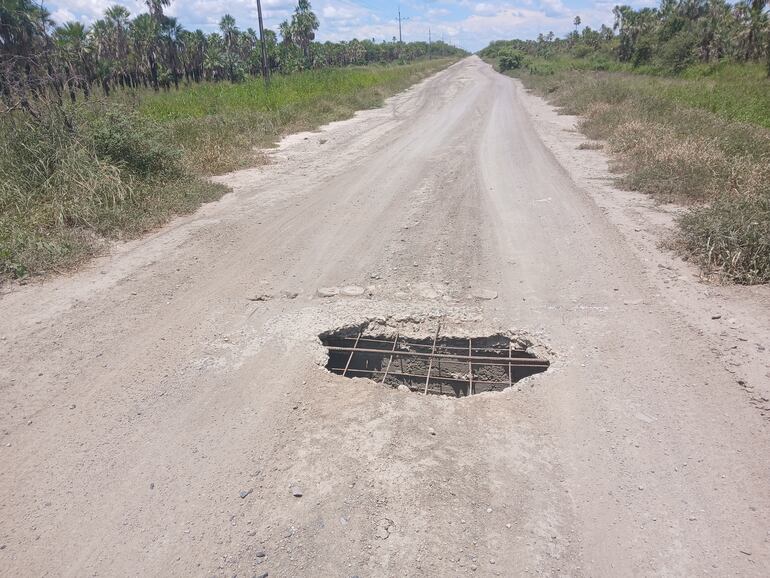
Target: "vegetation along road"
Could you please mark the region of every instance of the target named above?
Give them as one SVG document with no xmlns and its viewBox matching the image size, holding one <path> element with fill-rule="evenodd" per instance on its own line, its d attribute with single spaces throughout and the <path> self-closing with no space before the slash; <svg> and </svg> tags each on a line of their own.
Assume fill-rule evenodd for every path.
<svg viewBox="0 0 770 578">
<path fill-rule="evenodd" d="M 770 439 L 768 431 L 770 300 L 766 285 L 704 285 L 694 264 L 659 246 L 661 234 L 672 230 L 676 211 L 639 194 L 616 190 L 604 151 L 585 146 L 574 117 L 564 116 L 474 55 L 462 60 L 372 109 L 318 130 L 288 136 L 266 154 L 270 163 L 215 177 L 234 191 L 148 235 L 116 246 L 73 273 L 23 285 L 7 283 L 0 301 L 0 460 L 0 573 L 9 576 L 159 575 L 188 576 L 512 576 L 769 575 Z M 364 378 L 367 366 L 379 376 L 384 368 L 361 353 L 344 357 L 353 380 L 323 369 L 330 356 L 318 336 L 342 329 L 341 344 L 368 337 L 394 344 L 386 385 Z M 490 344 L 512 339 L 503 365 L 448 368 L 462 338 L 493 362 L 501 353 Z M 533 363 L 529 354 L 549 360 L 548 370 L 497 392 L 481 393 L 499 370 L 513 383 L 515 365 Z M 471 396 L 423 395 L 431 376 L 443 392 L 470 381 Z M 411 359 L 397 339 L 423 340 L 429 352 Z M 426 383 L 408 376 L 427 369 Z"/>
</svg>

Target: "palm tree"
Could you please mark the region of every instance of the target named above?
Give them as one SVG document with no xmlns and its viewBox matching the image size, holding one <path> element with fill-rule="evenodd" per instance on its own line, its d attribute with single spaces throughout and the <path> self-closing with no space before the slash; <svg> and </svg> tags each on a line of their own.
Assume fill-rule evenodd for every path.
<svg viewBox="0 0 770 578">
<path fill-rule="evenodd" d="M 153 87 L 156 92 L 159 90 L 159 77 L 158 62 L 162 54 L 161 40 L 160 36 L 167 19 L 163 12 L 163 8 L 170 5 L 170 0 L 145 0 L 153 26 L 151 26 L 147 23 L 142 23 L 143 32 L 146 36 L 148 54 L 147 58 Z M 140 19 L 144 15 L 140 15 L 135 21 Z"/>
<path fill-rule="evenodd" d="M 226 64 L 224 50 L 224 44 L 221 36 L 215 32 L 209 35 L 205 54 L 203 64 L 207 80 L 221 80 L 224 76 L 223 71 Z"/>
<path fill-rule="evenodd" d="M 51 86 L 60 97 L 61 82 L 57 76 L 52 59 L 53 43 L 49 33 L 53 23 L 47 10 L 29 0 L 1 0 L 0 5 L 0 93 L 8 108 L 20 107 L 35 115 L 28 94 L 39 95 Z"/>
<path fill-rule="evenodd" d="M 281 36 L 283 44 L 291 45 L 293 42 L 293 33 L 291 25 L 288 21 L 284 20 L 279 25 L 279 33 Z"/>
<path fill-rule="evenodd" d="M 172 0 L 145 0 L 145 4 L 146 4 L 153 19 L 160 25 L 164 17 L 163 8 L 169 6 Z"/>
<path fill-rule="evenodd" d="M 312 10 L 309 0 L 298 0 L 298 4 L 292 17 L 291 30 L 294 42 L 299 46 L 302 51 L 304 58 L 308 59 L 310 43 L 315 39 L 315 32 L 319 27 L 319 22 L 316 15 Z"/>
<path fill-rule="evenodd" d="M 125 85 L 129 79 L 128 63 L 129 43 L 128 33 L 130 26 L 130 12 L 124 7 L 120 5 L 114 5 L 106 10 L 104 19 L 107 24 L 107 30 L 109 31 L 111 55 L 116 68 L 115 72 L 121 84 Z"/>
<path fill-rule="evenodd" d="M 191 33 L 187 32 L 183 34 L 185 50 L 183 55 L 185 66 L 185 75 L 188 81 L 191 79 L 198 83 L 203 79 L 204 73 L 204 61 L 208 44 L 206 36 L 201 30 L 197 30 Z"/>
<path fill-rule="evenodd" d="M 762 56 L 763 46 L 763 40 L 768 24 L 768 16 L 764 9 L 768 0 L 742 0 L 734 6 L 735 17 L 739 25 L 738 40 L 740 47 L 740 54 L 744 60 L 758 59 Z"/>
<path fill-rule="evenodd" d="M 159 90 L 158 81 L 157 61 L 159 56 L 158 49 L 158 29 L 156 21 L 148 14 L 141 14 L 134 19 L 131 27 L 130 34 L 132 41 L 134 52 L 137 58 L 136 66 L 137 68 L 136 73 L 139 79 L 146 85 L 149 78 L 155 91 Z"/>
<path fill-rule="evenodd" d="M 229 78 L 231 82 L 237 81 L 236 72 L 236 68 L 239 68 L 239 59 L 236 52 L 238 43 L 239 32 L 234 18 L 230 14 L 225 14 L 220 21 L 219 26 L 224 42 L 224 55 Z"/>
<path fill-rule="evenodd" d="M 184 49 L 182 41 L 184 30 L 175 18 L 164 17 L 159 40 L 161 47 L 162 61 L 164 65 L 163 71 L 163 75 L 166 80 L 164 85 L 165 89 L 169 87 L 168 78 L 169 76 L 178 90 L 178 82 L 180 74 L 180 54 Z"/>
<path fill-rule="evenodd" d="M 79 22 L 67 22 L 54 30 L 54 40 L 58 49 L 58 53 L 66 72 L 64 83 L 68 90 L 72 101 L 76 100 L 75 87 L 80 87 L 87 98 L 90 92 L 89 87 L 91 79 L 91 73 L 87 51 L 87 34 L 85 26 Z"/>
<path fill-rule="evenodd" d="M 765 32 L 765 36 L 767 36 L 767 47 L 764 49 L 767 54 L 767 76 L 770 77 L 770 19 L 768 19 L 767 26 L 764 27 L 768 29 Z"/>
</svg>

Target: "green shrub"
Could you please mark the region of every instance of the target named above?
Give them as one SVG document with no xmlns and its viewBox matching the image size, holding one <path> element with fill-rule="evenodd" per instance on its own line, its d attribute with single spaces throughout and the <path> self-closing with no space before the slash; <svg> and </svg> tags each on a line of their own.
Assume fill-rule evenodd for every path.
<svg viewBox="0 0 770 578">
<path fill-rule="evenodd" d="M 162 137 L 162 129 L 153 121 L 127 106 L 112 104 L 99 106 L 95 111 L 86 111 L 90 114 L 81 116 L 82 128 L 87 137 L 93 141 L 94 151 L 97 157 L 133 174 L 142 177 L 149 177 L 161 175 L 168 176 L 178 175 L 181 171 L 181 152 L 171 146 Z"/>
<path fill-rule="evenodd" d="M 587 58 L 593 54 L 594 54 L 595 50 L 593 47 L 583 44 L 581 44 L 572 49 L 572 54 L 579 59 L 583 59 Z"/>
<path fill-rule="evenodd" d="M 522 52 L 514 49 L 507 48 L 499 51 L 499 67 L 501 71 L 515 70 L 521 67 L 526 55 Z"/>
<path fill-rule="evenodd" d="M 37 103 L 35 116 L 20 111 L 0 116 L 0 277 L 17 277 L 53 266 L 65 266 L 91 254 L 101 243 L 102 236 L 113 237 L 136 234 L 161 222 L 174 212 L 184 212 L 221 193 L 226 188 L 187 176 L 179 154 L 170 145 L 157 125 L 116 103 L 90 101 L 76 104 Z"/>
<path fill-rule="evenodd" d="M 664 68 L 676 74 L 681 72 L 693 64 L 696 59 L 696 53 L 697 39 L 692 33 L 685 31 L 681 31 L 675 35 L 666 43 L 662 47 L 660 51 L 660 61 Z"/>
<path fill-rule="evenodd" d="M 632 61 L 634 68 L 648 63 L 652 59 L 653 53 L 653 47 L 652 40 L 648 37 L 642 37 L 637 44 L 633 54 Z"/>
</svg>

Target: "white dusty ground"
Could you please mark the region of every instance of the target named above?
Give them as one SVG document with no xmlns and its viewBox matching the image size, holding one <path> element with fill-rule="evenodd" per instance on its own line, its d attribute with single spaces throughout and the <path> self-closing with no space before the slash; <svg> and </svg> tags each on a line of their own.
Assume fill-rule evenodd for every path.
<svg viewBox="0 0 770 578">
<path fill-rule="evenodd" d="M 768 431 L 770 296 L 766 288 L 713 287 L 699 282 L 693 269 L 655 246 L 672 217 L 640 196 L 611 190 L 602 152 L 575 149 L 582 140 L 573 123 L 472 56 L 373 110 L 315 133 L 289 137 L 272 155 L 275 164 L 222 177 L 236 192 L 140 241 L 124 244 L 75 275 L 8 289 L 0 299 L 0 574 L 4 576 L 361 576 L 767 576 L 770 572 L 770 438 Z M 439 321 L 453 334 L 484 335 L 498 330 L 524 332 L 551 354 L 552 368 L 508 391 L 457 400 L 407 393 L 326 373 L 319 332 L 376 317 L 395 329 L 413 320 L 430 336 Z M 319 297 L 318 287 L 368 286 L 362 296 Z M 497 299 L 479 301 L 470 295 L 477 290 L 496 291 Z"/>
</svg>

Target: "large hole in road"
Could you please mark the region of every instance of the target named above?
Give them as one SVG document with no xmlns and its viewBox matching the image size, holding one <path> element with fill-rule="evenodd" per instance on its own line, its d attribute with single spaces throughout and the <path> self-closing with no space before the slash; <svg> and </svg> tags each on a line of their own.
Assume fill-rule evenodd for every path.
<svg viewBox="0 0 770 578">
<path fill-rule="evenodd" d="M 327 370 L 348 378 L 362 377 L 394 387 L 407 388 L 414 392 L 461 397 L 486 392 L 504 390 L 523 378 L 548 370 L 549 362 L 527 351 L 525 344 L 500 334 L 483 337 L 456 337 L 442 336 L 438 330 L 433 336 L 421 338 L 408 338 L 398 335 L 369 334 L 353 328 L 323 333 L 319 337 L 328 351 Z"/>
</svg>

